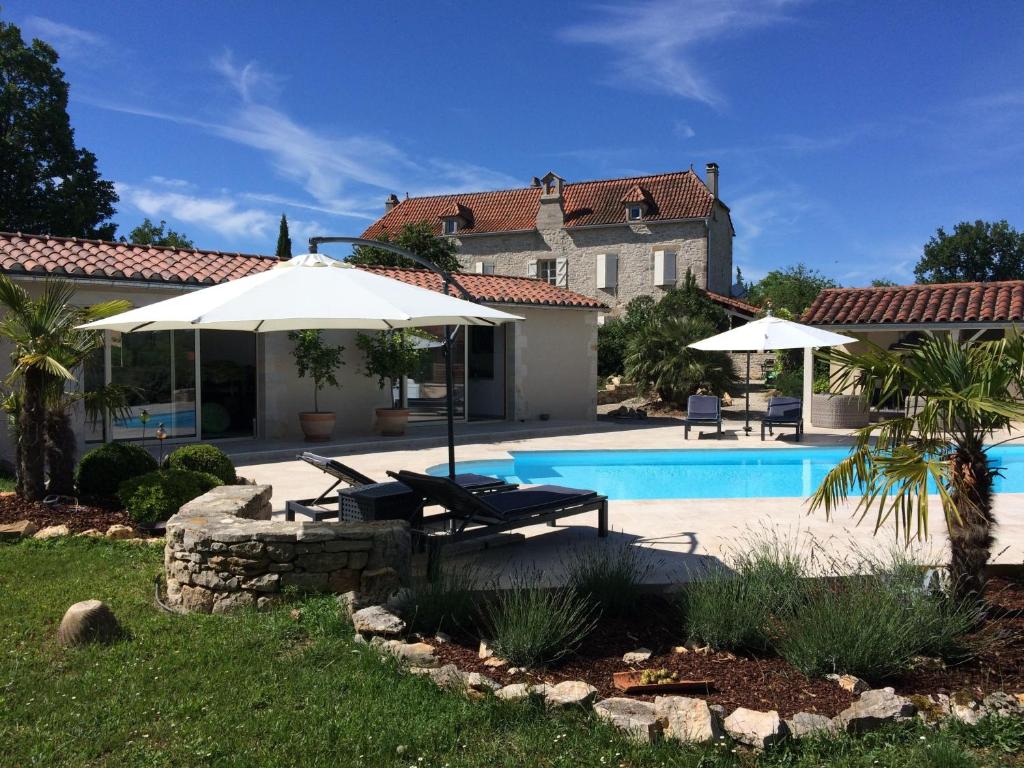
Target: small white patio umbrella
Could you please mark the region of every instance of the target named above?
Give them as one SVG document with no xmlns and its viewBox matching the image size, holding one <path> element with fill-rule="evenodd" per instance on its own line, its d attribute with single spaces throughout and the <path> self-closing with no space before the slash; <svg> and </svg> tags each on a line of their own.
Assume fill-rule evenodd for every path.
<svg viewBox="0 0 1024 768">
<path fill-rule="evenodd" d="M 410 327 L 474 325 L 491 326 L 524 318 L 433 290 L 404 283 L 317 253 L 297 256 L 260 273 L 189 293 L 86 324 L 81 328 L 127 332 L 187 329 L 203 329 L 266 332 L 308 329 L 342 329 L 385 330 Z M 454 448 L 450 337 L 447 332 L 444 339 L 447 361 L 449 472 L 454 478 Z M 330 238 L 331 241 L 358 243 L 393 251 L 415 261 L 423 261 L 418 256 L 391 245 L 352 238 Z M 461 289 L 456 280 L 432 265 L 428 265 L 441 275 L 445 284 Z"/>
<path fill-rule="evenodd" d="M 750 384 L 750 353 L 782 349 L 827 347 L 857 341 L 850 337 L 769 315 L 689 345 L 690 348 L 706 351 L 747 351 L 746 370 L 746 392 L 745 397 L 746 419 L 744 431 L 750 432 L 749 388 Z"/>
</svg>

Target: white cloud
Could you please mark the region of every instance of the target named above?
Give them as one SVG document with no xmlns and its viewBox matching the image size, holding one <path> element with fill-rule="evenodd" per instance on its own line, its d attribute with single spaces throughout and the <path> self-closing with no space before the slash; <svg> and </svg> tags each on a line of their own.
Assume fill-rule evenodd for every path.
<svg viewBox="0 0 1024 768">
<path fill-rule="evenodd" d="M 639 2 L 599 5 L 593 11 L 594 20 L 580 23 L 563 31 L 563 37 L 570 42 L 593 44 L 608 48 L 613 52 L 612 77 L 616 83 L 631 88 L 659 91 L 718 107 L 726 100 L 701 69 L 696 52 L 698 47 L 729 35 L 735 35 L 787 21 L 784 10 L 800 0 L 643 0 Z"/>
<path fill-rule="evenodd" d="M 23 25 L 24 30 L 33 37 L 38 38 L 52 45 L 62 56 L 73 56 L 85 53 L 99 47 L 106 47 L 106 40 L 99 34 L 39 16 L 29 16 L 24 20 Z"/>
<path fill-rule="evenodd" d="M 225 237 L 236 238 L 266 238 L 277 228 L 278 216 L 261 209 L 243 208 L 234 200 L 225 196 L 215 197 L 204 197 L 166 189 L 157 189 L 121 183 L 115 185 L 122 201 L 131 205 L 148 217 L 156 219 L 168 219 L 209 229 Z"/>
<path fill-rule="evenodd" d="M 692 138 L 696 135 L 696 131 L 685 120 L 676 120 L 673 125 L 673 131 L 674 135 L 680 138 L 687 139 Z"/>
</svg>

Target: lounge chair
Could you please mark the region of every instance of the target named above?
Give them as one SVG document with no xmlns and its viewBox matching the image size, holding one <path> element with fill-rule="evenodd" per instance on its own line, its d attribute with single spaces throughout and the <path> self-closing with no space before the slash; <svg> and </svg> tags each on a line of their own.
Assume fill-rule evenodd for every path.
<svg viewBox="0 0 1024 768">
<path fill-rule="evenodd" d="M 334 482 L 316 498 L 289 502 L 286 507 L 286 520 L 294 520 L 296 509 L 316 521 L 337 516 L 340 500 L 336 497 L 328 497 L 342 482 L 353 488 L 368 488 L 373 486 L 378 495 L 394 496 L 396 489 L 380 486 L 395 486 L 392 482 L 379 483 L 340 461 L 308 452 L 304 452 L 297 457 L 335 478 Z M 470 473 L 456 475 L 455 482 L 472 493 L 484 493 L 513 489 L 518 486 L 493 477 Z"/>
<path fill-rule="evenodd" d="M 721 401 L 717 396 L 701 395 L 691 395 L 688 399 L 686 417 L 684 421 L 684 438 L 688 439 L 691 426 L 712 425 L 716 426 L 718 437 L 722 432 Z"/>
<path fill-rule="evenodd" d="M 796 441 L 799 441 L 803 433 L 802 402 L 799 398 L 789 397 L 772 397 L 769 401 L 766 415 L 761 421 L 761 438 L 764 442 L 766 428 L 770 435 L 774 435 L 773 426 L 795 426 Z"/>
<path fill-rule="evenodd" d="M 558 519 L 590 511 L 598 511 L 598 537 L 606 537 L 608 530 L 608 499 L 594 491 L 546 485 L 482 495 L 476 495 L 445 477 L 437 477 L 405 471 L 395 473 L 388 470 L 388 475 L 421 494 L 427 503 L 442 506 L 447 512 L 424 518 L 423 529 L 428 545 L 428 572 L 432 572 L 439 547 L 445 544 L 468 540 L 541 523 L 553 524 Z"/>
</svg>

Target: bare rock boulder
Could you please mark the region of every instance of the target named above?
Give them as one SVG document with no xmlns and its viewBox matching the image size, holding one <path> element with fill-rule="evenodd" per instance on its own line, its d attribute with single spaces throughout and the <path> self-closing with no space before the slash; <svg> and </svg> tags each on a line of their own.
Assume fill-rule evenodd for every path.
<svg viewBox="0 0 1024 768">
<path fill-rule="evenodd" d="M 28 520 L 23 520 L 12 523 L 6 524 L 0 524 L 0 541 L 5 540 L 15 540 L 23 538 L 28 538 L 34 535 L 39 529 L 36 524 Z"/>
<path fill-rule="evenodd" d="M 759 749 L 764 749 L 782 740 L 788 733 L 786 725 L 779 716 L 777 711 L 758 711 L 740 707 L 725 719 L 724 724 L 727 733 L 738 742 Z"/>
<path fill-rule="evenodd" d="M 896 694 L 891 686 L 883 689 L 874 689 L 861 694 L 860 698 L 836 717 L 837 722 L 842 729 L 851 733 L 860 733 L 874 729 L 884 724 L 915 716 L 916 708 L 910 700 Z"/>
<path fill-rule="evenodd" d="M 593 708 L 598 718 L 611 724 L 631 739 L 640 743 L 652 743 L 658 739 L 662 729 L 655 712 L 655 704 L 622 697 L 614 697 L 597 702 Z"/>
<path fill-rule="evenodd" d="M 800 712 L 785 721 L 790 736 L 794 738 L 803 738 L 809 736 L 836 733 L 837 727 L 831 718 L 816 713 Z"/>
<path fill-rule="evenodd" d="M 57 525 L 44 527 L 33 535 L 33 538 L 43 540 L 60 537 L 69 536 L 71 532 L 68 526 L 63 524 L 61 525 Z"/>
<path fill-rule="evenodd" d="M 396 637 L 402 635 L 406 628 L 405 622 L 387 610 L 383 606 L 375 605 L 355 611 L 351 617 L 355 631 L 364 635 L 387 637 Z"/>
<path fill-rule="evenodd" d="M 654 704 L 657 717 L 664 727 L 665 736 L 670 739 L 685 743 L 706 743 L 716 741 L 724 734 L 720 714 L 714 710 L 702 699 L 678 696 L 656 697 Z"/>
<path fill-rule="evenodd" d="M 588 707 L 597 696 L 597 689 L 589 684 L 579 681 L 564 681 L 549 688 L 544 699 L 547 707 L 554 709 L 576 706 Z"/>
<path fill-rule="evenodd" d="M 65 613 L 58 630 L 58 642 L 65 647 L 82 645 L 91 642 L 110 642 L 121 636 L 121 628 L 114 614 L 106 604 L 98 600 L 87 600 L 72 605 Z"/>
<path fill-rule="evenodd" d="M 113 525 L 109 526 L 105 534 L 106 539 L 121 540 L 135 538 L 135 530 L 129 526 L 118 524 Z"/>
</svg>

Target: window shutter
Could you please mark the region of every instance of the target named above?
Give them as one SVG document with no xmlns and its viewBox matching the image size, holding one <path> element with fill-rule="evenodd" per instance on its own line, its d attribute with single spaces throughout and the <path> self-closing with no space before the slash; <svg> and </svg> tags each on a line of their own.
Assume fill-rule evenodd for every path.
<svg viewBox="0 0 1024 768">
<path fill-rule="evenodd" d="M 660 286 L 675 285 L 676 279 L 676 268 L 675 253 L 672 251 L 659 250 L 654 252 L 654 284 Z"/>
<path fill-rule="evenodd" d="M 481 261 L 474 262 L 474 273 L 488 275 L 494 274 L 494 264 L 489 262 Z"/>
<path fill-rule="evenodd" d="M 528 277 L 536 278 L 538 274 L 537 264 L 537 260 L 530 260 L 527 265 L 528 269 Z"/>
<path fill-rule="evenodd" d="M 608 289 L 615 288 L 617 284 L 617 256 L 614 254 L 598 254 L 596 258 L 596 287 L 599 289 Z"/>
<path fill-rule="evenodd" d="M 556 285 L 564 288 L 568 287 L 568 262 L 567 258 L 558 258 L 556 261 Z"/>
</svg>

